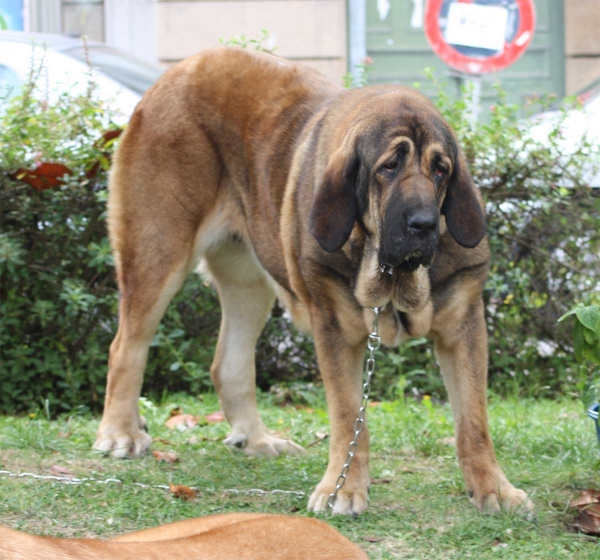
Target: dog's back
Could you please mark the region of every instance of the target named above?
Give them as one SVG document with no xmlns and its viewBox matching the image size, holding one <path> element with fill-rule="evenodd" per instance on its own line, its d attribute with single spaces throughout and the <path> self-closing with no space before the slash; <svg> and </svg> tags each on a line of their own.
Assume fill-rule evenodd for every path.
<svg viewBox="0 0 600 560">
<path fill-rule="evenodd" d="M 299 560 L 368 560 L 364 552 L 324 522 L 309 518 L 261 514 L 226 514 L 188 520 L 122 536 L 110 541 L 103 541 L 87 539 L 65 539 L 33 536 L 0 526 L 0 560 L 124 560 L 134 558 L 142 560 L 164 559 L 177 560 Z"/>
</svg>

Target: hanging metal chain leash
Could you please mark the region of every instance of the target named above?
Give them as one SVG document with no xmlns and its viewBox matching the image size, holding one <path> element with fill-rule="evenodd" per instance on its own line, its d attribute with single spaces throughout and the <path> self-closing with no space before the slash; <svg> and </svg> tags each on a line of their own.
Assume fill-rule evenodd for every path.
<svg viewBox="0 0 600 560">
<path fill-rule="evenodd" d="M 369 355 L 365 364 L 365 378 L 362 389 L 362 400 L 354 426 L 354 436 L 349 445 L 346 459 L 336 483 L 335 489 L 330 495 L 327 503 L 330 513 L 333 513 L 333 508 L 339 491 L 344 485 L 346 481 L 347 475 L 358 448 L 358 439 L 364 428 L 366 411 L 370 394 L 371 379 L 375 371 L 375 351 L 380 348 L 381 340 L 378 334 L 378 323 L 379 315 L 383 308 L 372 308 L 374 315 L 373 326 L 368 338 L 367 346 L 369 351 Z"/>
</svg>

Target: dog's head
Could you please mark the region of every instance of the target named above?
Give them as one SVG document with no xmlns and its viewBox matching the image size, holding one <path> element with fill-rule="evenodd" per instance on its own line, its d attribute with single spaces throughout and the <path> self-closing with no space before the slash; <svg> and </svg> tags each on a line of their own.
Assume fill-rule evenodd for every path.
<svg viewBox="0 0 600 560">
<path fill-rule="evenodd" d="M 396 86 L 383 86 L 357 93 L 357 101 L 344 109 L 348 112 L 339 122 L 334 135 L 334 148 L 314 197 L 310 215 L 310 231 L 325 252 L 339 251 L 348 239 L 356 223 L 360 224 L 376 249 L 378 261 L 402 271 L 413 272 L 421 265 L 427 266 L 431 263 L 438 243 L 440 215 L 444 215 L 448 230 L 457 243 L 468 248 L 476 247 L 485 235 L 485 218 L 464 158 L 450 127 L 427 99 L 413 90 Z"/>
</svg>

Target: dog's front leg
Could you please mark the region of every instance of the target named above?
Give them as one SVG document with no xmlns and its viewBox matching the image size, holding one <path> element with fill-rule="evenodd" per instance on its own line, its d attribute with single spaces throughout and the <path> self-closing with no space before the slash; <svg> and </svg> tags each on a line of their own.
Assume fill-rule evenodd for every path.
<svg viewBox="0 0 600 560">
<path fill-rule="evenodd" d="M 448 393 L 455 423 L 457 453 L 470 500 L 480 511 L 490 513 L 505 509 L 510 511 L 519 510 L 527 512 L 533 509 L 533 504 L 524 491 L 517 489 L 510 483 L 497 462 L 488 426 L 487 409 L 487 336 L 482 301 L 472 303 L 458 324 L 452 322 L 434 336 L 436 353 Z"/>
<path fill-rule="evenodd" d="M 321 311 L 311 314 L 316 351 L 321 373 L 325 387 L 330 419 L 330 428 L 331 432 L 328 467 L 324 476 L 313 492 L 309 500 L 308 509 L 317 512 L 326 510 L 329 496 L 335 489 L 336 482 L 346 459 L 348 447 L 354 436 L 354 427 L 361 401 L 363 360 L 366 347 L 366 339 L 354 344 L 346 342 L 337 318 Z M 338 514 L 358 514 L 366 509 L 368 501 L 368 488 L 370 480 L 368 467 L 369 441 L 368 430 L 366 424 L 358 440 L 358 449 L 351 465 L 344 487 L 339 492 L 332 512 Z"/>
</svg>

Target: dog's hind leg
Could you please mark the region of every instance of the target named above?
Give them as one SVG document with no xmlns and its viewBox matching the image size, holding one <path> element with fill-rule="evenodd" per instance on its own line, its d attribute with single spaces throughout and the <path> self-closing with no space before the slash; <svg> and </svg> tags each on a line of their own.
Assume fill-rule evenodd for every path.
<svg viewBox="0 0 600 560">
<path fill-rule="evenodd" d="M 144 429 L 138 408 L 138 403 L 149 347 L 161 319 L 170 301 L 180 287 L 186 275 L 187 255 L 183 255 L 174 248 L 167 254 L 168 247 L 155 245 L 151 255 L 139 254 L 130 255 L 131 261 L 120 266 L 119 280 L 120 286 L 119 325 L 117 334 L 110 348 L 108 377 L 104 412 L 94 447 L 98 451 L 111 452 L 114 457 L 136 456 L 143 455 L 151 444 L 151 439 Z"/>
<path fill-rule="evenodd" d="M 111 241 L 115 254 L 120 296 L 118 332 L 110 348 L 108 377 L 104 411 L 94 448 L 103 452 L 111 452 L 114 457 L 137 456 L 144 454 L 152 440 L 144 430 L 138 408 L 138 403 L 150 344 L 165 310 L 194 264 L 197 251 L 196 242 L 202 232 L 212 227 L 207 217 L 214 205 L 216 179 L 206 173 L 195 181 L 208 185 L 193 196 L 188 196 L 181 185 L 194 184 L 193 177 L 183 176 L 179 169 L 169 170 L 160 161 L 128 159 L 131 150 L 120 150 L 111 177 L 109 203 L 109 225 Z M 144 135 L 134 135 L 135 141 Z M 130 134 L 125 140 L 132 143 Z"/>
<path fill-rule="evenodd" d="M 211 375 L 218 392 L 224 413 L 232 428 L 232 433 L 224 443 L 244 450 L 247 455 L 258 455 L 275 456 L 285 452 L 292 453 L 303 452 L 302 448 L 290 440 L 282 439 L 269 434 L 259 415 L 256 402 L 255 373 L 255 346 L 273 305 L 275 296 L 262 269 L 251 250 L 241 241 L 229 241 L 207 256 L 207 265 L 217 287 L 222 309 L 222 322 L 215 356 L 211 369 Z"/>
</svg>

